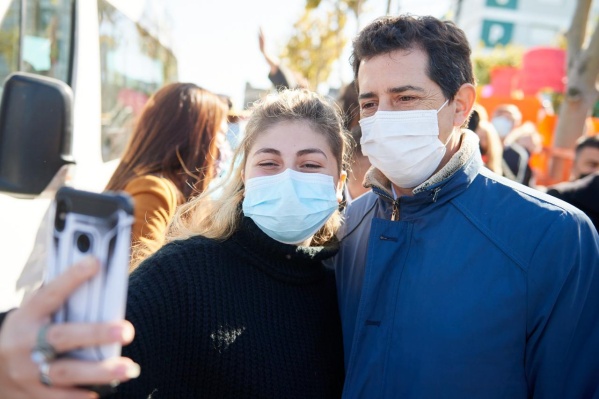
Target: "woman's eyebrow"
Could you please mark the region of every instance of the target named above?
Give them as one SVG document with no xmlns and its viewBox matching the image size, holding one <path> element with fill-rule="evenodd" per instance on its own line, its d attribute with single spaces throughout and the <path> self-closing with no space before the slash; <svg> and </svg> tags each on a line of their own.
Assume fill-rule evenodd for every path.
<svg viewBox="0 0 599 399">
<path fill-rule="evenodd" d="M 254 152 L 254 156 L 255 155 L 262 153 L 267 153 L 280 156 L 281 154 L 281 152 L 280 151 L 273 148 L 269 148 L 265 147 L 265 148 L 258 149 L 258 150 Z"/>
<path fill-rule="evenodd" d="M 309 148 L 307 149 L 299 150 L 297 153 L 298 156 L 301 156 L 309 154 L 318 153 L 322 154 L 327 160 L 328 158 L 324 152 L 324 151 L 321 150 L 317 148 Z"/>
</svg>

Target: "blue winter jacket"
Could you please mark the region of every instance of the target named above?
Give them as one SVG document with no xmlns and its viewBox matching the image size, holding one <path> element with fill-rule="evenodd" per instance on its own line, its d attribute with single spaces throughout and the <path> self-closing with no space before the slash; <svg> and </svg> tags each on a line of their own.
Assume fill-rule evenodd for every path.
<svg viewBox="0 0 599 399">
<path fill-rule="evenodd" d="M 396 221 L 391 220 L 394 206 L 389 183 L 377 170 L 372 172 L 380 181 L 373 184 L 373 191 L 352 203 L 347 212 L 340 251 L 335 260 L 339 301 L 344 335 L 346 374 L 343 398 L 599 398 L 599 239 L 593 226 L 583 213 L 564 202 L 493 174 L 482 166 L 477 140 L 470 131 L 462 135 L 461 149 L 440 172 L 414 190 L 414 197 L 400 197 L 396 203 Z"/>
</svg>

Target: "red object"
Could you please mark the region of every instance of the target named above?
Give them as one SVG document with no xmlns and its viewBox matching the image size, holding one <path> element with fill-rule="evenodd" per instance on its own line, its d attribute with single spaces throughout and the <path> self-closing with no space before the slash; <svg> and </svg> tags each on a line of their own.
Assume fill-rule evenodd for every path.
<svg viewBox="0 0 599 399">
<path fill-rule="evenodd" d="M 142 92 L 137 91 L 133 89 L 125 88 L 119 90 L 117 98 L 124 106 L 131 106 L 134 116 L 139 116 L 149 98 L 149 96 Z"/>
<path fill-rule="evenodd" d="M 494 67 L 490 73 L 490 85 L 492 88 L 492 96 L 510 96 L 514 90 L 518 89 L 520 76 L 520 69 L 513 67 Z"/>
<path fill-rule="evenodd" d="M 536 95 L 540 90 L 549 89 L 561 93 L 565 90 L 566 64 L 566 54 L 565 50 L 554 48 L 540 47 L 529 50 L 523 55 L 521 75 L 521 89 L 525 95 Z"/>
</svg>

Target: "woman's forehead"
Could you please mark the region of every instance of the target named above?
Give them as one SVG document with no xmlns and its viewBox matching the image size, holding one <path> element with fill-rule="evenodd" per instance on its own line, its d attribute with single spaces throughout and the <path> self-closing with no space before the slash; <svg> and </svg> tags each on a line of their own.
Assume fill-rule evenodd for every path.
<svg viewBox="0 0 599 399">
<path fill-rule="evenodd" d="M 259 148 L 268 147 L 278 149 L 281 151 L 296 151 L 303 147 L 308 148 L 318 148 L 326 152 L 333 152 L 325 135 L 321 132 L 317 130 L 313 124 L 306 120 L 295 120 L 293 121 L 282 121 L 271 125 L 263 131 L 258 133 L 255 138 L 250 149 L 250 154 L 256 152 Z"/>
</svg>

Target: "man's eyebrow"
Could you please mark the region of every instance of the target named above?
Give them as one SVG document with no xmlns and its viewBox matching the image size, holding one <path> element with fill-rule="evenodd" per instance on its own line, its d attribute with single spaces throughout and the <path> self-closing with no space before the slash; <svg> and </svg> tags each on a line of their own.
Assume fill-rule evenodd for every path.
<svg viewBox="0 0 599 399">
<path fill-rule="evenodd" d="M 389 93 L 393 94 L 402 93 L 407 91 L 411 91 L 426 92 L 423 88 L 411 85 L 405 85 L 403 86 L 393 87 L 386 90 L 388 94 Z M 367 93 L 362 93 L 358 95 L 358 100 L 365 99 L 370 99 L 376 97 L 376 95 L 372 92 L 365 92 Z"/>
<path fill-rule="evenodd" d="M 373 92 L 365 92 L 367 93 L 363 93 L 359 94 L 358 99 L 359 100 L 363 99 L 367 99 L 374 98 L 375 96 Z"/>
<path fill-rule="evenodd" d="M 422 92 L 426 91 L 423 88 L 415 86 L 409 85 L 403 85 L 405 86 L 400 86 L 391 88 L 386 91 L 390 93 L 394 94 L 401 93 L 408 91 L 415 91 Z"/>
<path fill-rule="evenodd" d="M 297 156 L 301 156 L 314 153 L 319 153 L 323 155 L 324 157 L 328 159 L 328 158 L 325 153 L 325 152 L 317 148 L 307 148 L 309 149 L 304 149 L 297 152 Z"/>
</svg>

